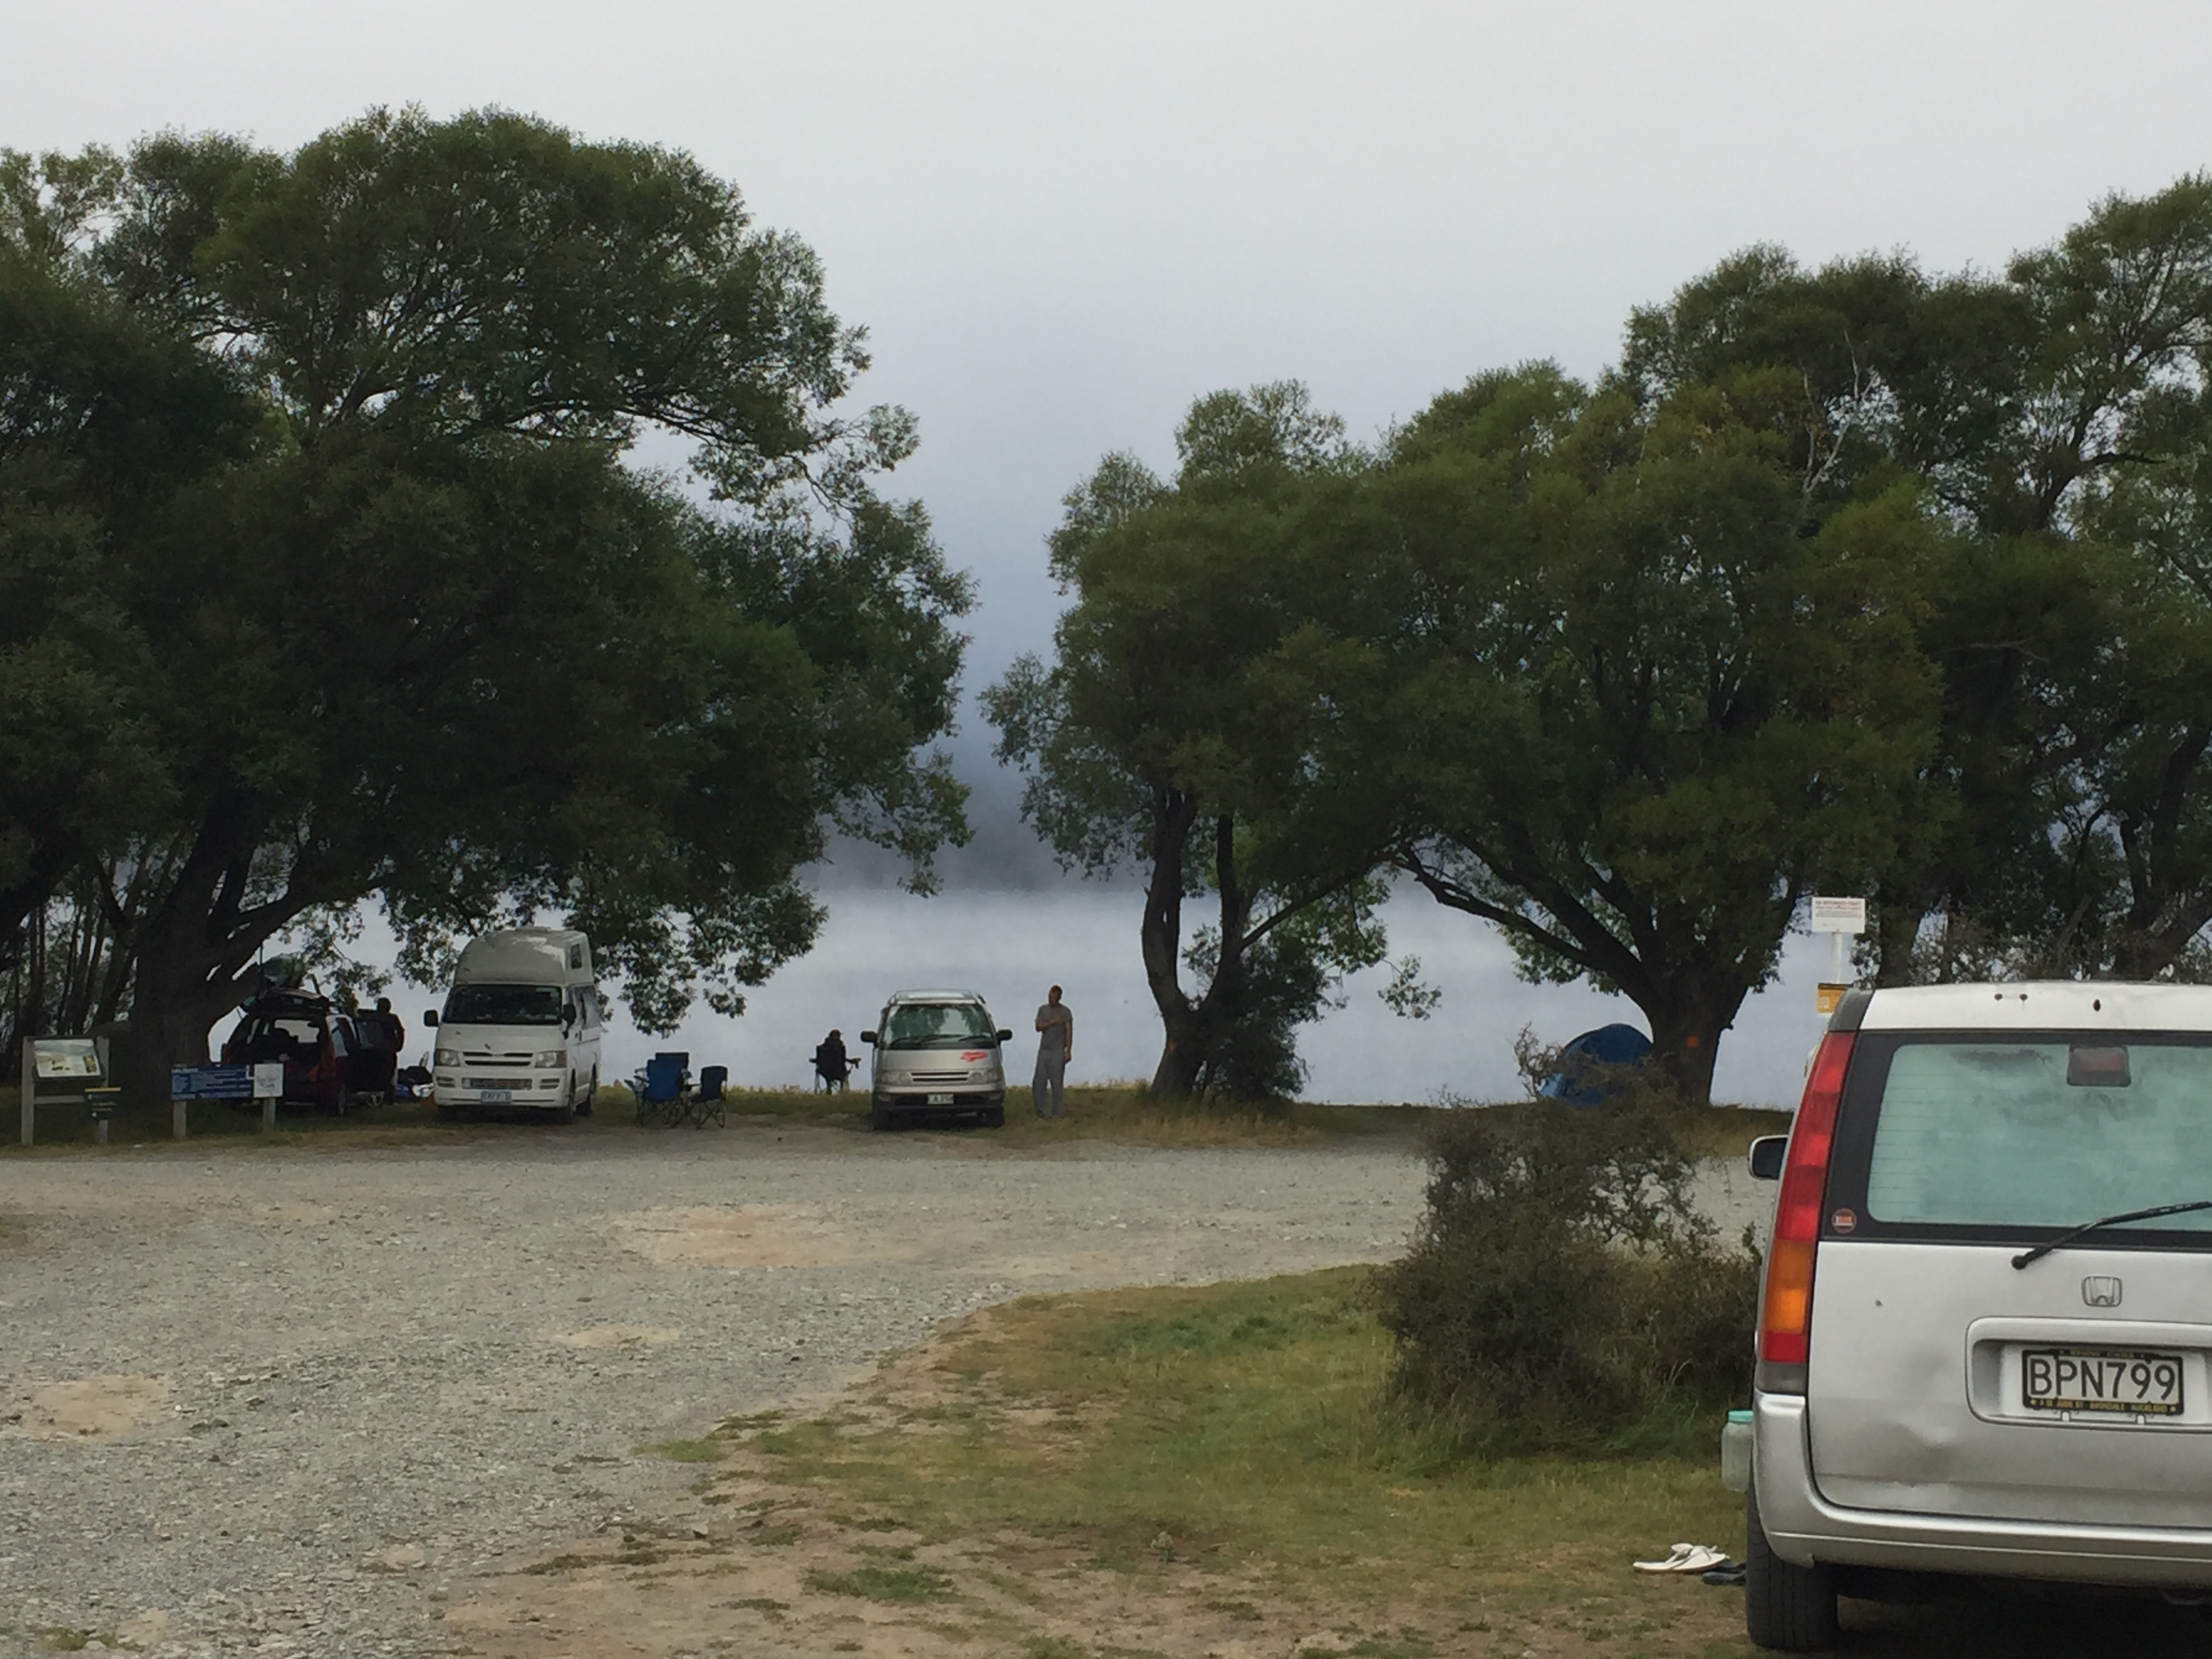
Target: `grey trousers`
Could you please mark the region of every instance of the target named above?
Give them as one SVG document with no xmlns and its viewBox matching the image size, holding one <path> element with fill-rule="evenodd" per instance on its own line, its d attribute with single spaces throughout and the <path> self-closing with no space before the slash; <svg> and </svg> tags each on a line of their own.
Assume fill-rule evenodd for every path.
<svg viewBox="0 0 2212 1659">
<path fill-rule="evenodd" d="M 1036 1114 L 1042 1117 L 1060 1117 L 1065 1115 L 1064 1078 L 1066 1065 L 1065 1052 L 1055 1046 L 1041 1045 L 1033 1077 L 1033 1103 Z"/>
</svg>

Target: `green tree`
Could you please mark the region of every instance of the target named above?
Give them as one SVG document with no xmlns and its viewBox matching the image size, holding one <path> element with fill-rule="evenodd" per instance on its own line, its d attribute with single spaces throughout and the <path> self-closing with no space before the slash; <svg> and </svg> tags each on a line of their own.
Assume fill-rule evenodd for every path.
<svg viewBox="0 0 2212 1659">
<path fill-rule="evenodd" d="M 1139 936 L 1148 984 L 1164 1025 L 1164 1048 L 1152 1085 L 1163 1096 L 1212 1090 L 1247 1097 L 1292 1093 L 1304 1077 L 1294 1050 L 1296 1028 L 1316 1016 L 1341 974 L 1381 958 L 1374 848 L 1321 836 L 1299 807 L 1310 713 L 1280 672 L 1280 653 L 1301 612 L 1282 591 L 1284 537 L 1311 481 L 1356 465 L 1337 420 L 1315 412 L 1302 386 L 1277 384 L 1200 398 L 1176 434 L 1181 468 L 1170 483 L 1127 455 L 1110 455 L 1066 501 L 1066 517 L 1051 540 L 1051 571 L 1075 600 L 1056 626 L 1054 660 L 1024 658 L 983 698 L 1000 737 L 999 757 L 1027 771 L 1024 811 L 1067 866 L 1094 874 L 1133 867 L 1146 882 Z M 1193 936 L 1186 928 L 1187 902 L 1210 893 L 1213 919 Z"/>
<path fill-rule="evenodd" d="M 159 828 L 176 801 L 155 725 L 133 690 L 145 668 L 145 641 L 115 602 L 110 579 L 124 562 L 169 533 L 179 490 L 246 450 L 255 412 L 227 377 L 185 343 L 149 333 L 127 310 L 86 284 L 68 283 L 0 240 L 0 975 L 16 993 L 0 1013 L 0 1037 L 51 1008 L 74 1030 L 114 1015 L 129 980 L 95 896 L 115 886 L 117 848 Z M 46 905 L 59 892 L 68 918 L 50 942 Z M 15 177 L 0 167 L 0 212 Z"/>
<path fill-rule="evenodd" d="M 1907 489 L 1820 511 L 1789 444 L 1803 399 L 1795 376 L 1752 374 L 1643 405 L 1618 389 L 1594 392 L 1540 366 L 1481 378 L 1441 398 L 1397 436 L 1382 466 L 1340 485 L 1310 516 L 1302 560 L 1317 584 L 1337 574 L 1324 617 L 1333 637 L 1310 647 L 1310 702 L 1328 713 L 1314 761 L 1326 792 L 1387 828 L 1394 863 L 1441 902 L 1498 926 L 1533 980 L 1588 980 L 1632 999 L 1650 1021 L 1656 1064 L 1686 1099 L 1708 1099 L 1717 1045 L 1747 994 L 1769 979 L 1796 903 L 1815 883 L 1870 879 L 1899 836 L 1904 789 L 1931 742 L 1936 687 L 1915 639 L 1919 588 L 1937 533 Z"/>
<path fill-rule="evenodd" d="M 436 123 L 412 112 L 373 114 L 282 156 L 228 138 L 148 140 L 125 157 L 6 162 L 9 253 L 191 350 L 252 406 L 251 444 L 184 484 L 157 534 L 114 544 L 104 565 L 69 571 L 137 644 L 126 693 L 170 797 L 160 822 L 106 849 L 115 884 L 98 896 L 136 967 L 130 1013 L 140 1088 L 149 1091 L 252 981 L 256 952 L 296 921 L 377 896 L 423 962 L 459 929 L 551 908 L 592 929 L 648 1030 L 672 1023 L 701 987 L 718 1008 L 811 942 L 819 911 L 793 880 L 835 825 L 903 850 L 925 885 L 930 849 L 965 832 L 946 763 L 917 751 L 950 723 L 968 587 L 943 562 L 919 507 L 883 500 L 874 481 L 912 447 L 912 422 L 899 410 L 837 413 L 866 358 L 864 339 L 828 313 L 813 255 L 793 238 L 753 228 L 734 190 L 682 155 L 642 146 L 586 143 L 539 121 L 494 112 Z M 688 440 L 708 505 L 628 457 L 650 430 Z"/>
<path fill-rule="evenodd" d="M 2212 643 L 2203 574 L 2207 566 L 2208 357 L 2212 357 L 2212 176 L 2195 174 L 2148 198 L 2108 198 L 2053 246 L 2016 257 L 2001 276 L 1929 276 L 1906 258 L 1852 259 L 1808 273 L 1771 248 L 1741 255 L 1633 321 L 1623 380 L 1648 400 L 1684 384 L 1770 365 L 1801 377 L 1808 415 L 1794 446 L 1833 499 L 1899 474 L 1919 478 L 1957 534 L 1926 612 L 1923 643 L 1943 673 L 1942 735 L 1918 784 L 1905 847 L 1879 890 L 1879 974 L 1885 981 L 2015 973 L 2154 975 L 2187 968 L 2212 911 L 2212 778 L 2207 778 L 2205 697 Z"/>
</svg>

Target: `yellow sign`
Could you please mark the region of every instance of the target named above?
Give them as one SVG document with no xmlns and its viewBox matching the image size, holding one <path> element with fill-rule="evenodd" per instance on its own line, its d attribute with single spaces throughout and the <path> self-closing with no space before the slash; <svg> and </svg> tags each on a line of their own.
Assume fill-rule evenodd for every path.
<svg viewBox="0 0 2212 1659">
<path fill-rule="evenodd" d="M 1839 1006 L 1845 993 L 1851 988 L 1848 984 L 1820 982 L 1816 988 L 1816 1012 L 1822 1015 L 1832 1015 Z"/>
</svg>

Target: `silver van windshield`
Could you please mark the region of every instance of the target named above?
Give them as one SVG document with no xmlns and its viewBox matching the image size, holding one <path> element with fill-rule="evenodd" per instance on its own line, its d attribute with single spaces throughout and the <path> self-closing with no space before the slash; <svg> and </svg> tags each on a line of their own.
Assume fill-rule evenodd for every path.
<svg viewBox="0 0 2212 1659">
<path fill-rule="evenodd" d="M 889 1010 L 880 1046 L 889 1048 L 958 1048 L 994 1042 L 994 1033 L 985 1010 L 974 1004 L 896 1004 Z"/>
<path fill-rule="evenodd" d="M 1891 1058 L 1868 1164 L 1866 1211 L 1884 1222 L 2070 1227 L 2095 1216 L 2194 1199 L 2212 1189 L 2212 1047 L 2203 1037 L 2128 1033 L 2124 1045 L 2107 1034 L 2074 1041 L 1978 1042 L 1907 1040 Z M 2201 1230 L 2203 1218 L 2177 1214 L 2137 1225 Z"/>
<path fill-rule="evenodd" d="M 456 1024 L 560 1025 L 563 997 L 559 988 L 544 985 L 488 982 L 471 982 L 453 987 L 442 1017 L 444 1023 Z"/>
</svg>

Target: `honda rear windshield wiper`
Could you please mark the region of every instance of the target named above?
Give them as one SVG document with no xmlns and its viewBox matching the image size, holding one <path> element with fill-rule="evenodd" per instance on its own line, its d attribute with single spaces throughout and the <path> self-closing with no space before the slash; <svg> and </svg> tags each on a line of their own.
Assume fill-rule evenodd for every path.
<svg viewBox="0 0 2212 1659">
<path fill-rule="evenodd" d="M 2203 1200 L 2130 1211 L 2107 1216 L 2083 1224 L 2011 1259 L 2013 1267 L 2019 1270 L 2094 1231 L 2127 1223 L 2188 1212 L 2212 1210 L 2212 1200 Z"/>
</svg>

